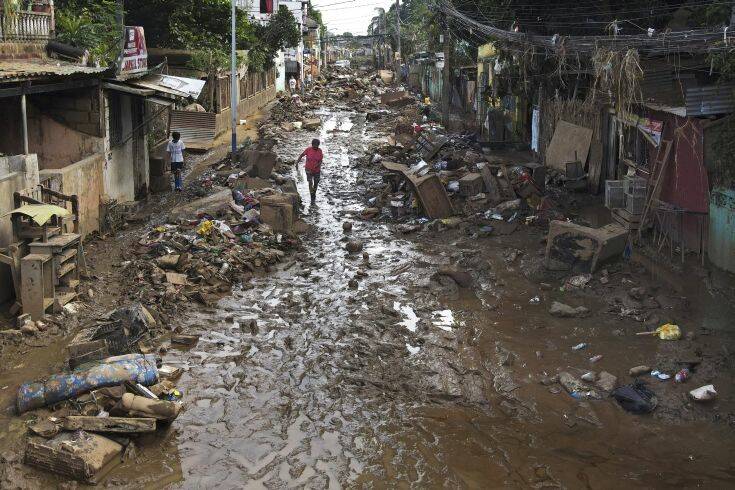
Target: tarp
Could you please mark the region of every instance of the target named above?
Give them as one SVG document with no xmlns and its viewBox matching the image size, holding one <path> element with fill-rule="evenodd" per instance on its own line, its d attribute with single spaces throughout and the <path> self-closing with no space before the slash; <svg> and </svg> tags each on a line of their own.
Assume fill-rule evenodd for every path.
<svg viewBox="0 0 735 490">
<path fill-rule="evenodd" d="M 47 204 L 28 204 L 4 214 L 3 217 L 15 214 L 22 214 L 30 217 L 39 225 L 45 225 L 53 216 L 64 217 L 70 216 L 71 214 L 68 210 L 59 206 Z"/>
</svg>

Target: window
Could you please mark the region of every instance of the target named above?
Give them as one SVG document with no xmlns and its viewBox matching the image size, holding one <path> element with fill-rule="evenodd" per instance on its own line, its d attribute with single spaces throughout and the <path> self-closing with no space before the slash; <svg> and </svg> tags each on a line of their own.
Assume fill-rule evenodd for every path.
<svg viewBox="0 0 735 490">
<path fill-rule="evenodd" d="M 274 0 L 260 0 L 260 13 L 263 14 L 269 14 L 273 13 L 273 6 Z"/>
</svg>

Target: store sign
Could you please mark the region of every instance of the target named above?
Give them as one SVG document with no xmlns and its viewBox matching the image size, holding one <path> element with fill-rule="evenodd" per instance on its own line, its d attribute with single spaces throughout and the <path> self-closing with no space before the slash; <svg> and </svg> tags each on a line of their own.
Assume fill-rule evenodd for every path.
<svg viewBox="0 0 735 490">
<path fill-rule="evenodd" d="M 635 127 L 656 147 L 660 146 L 662 138 L 663 126 L 663 122 L 624 112 L 623 114 L 618 116 L 618 120 L 627 125 Z"/>
<path fill-rule="evenodd" d="M 123 51 L 118 70 L 119 74 L 124 75 L 128 75 L 147 71 L 148 67 L 148 58 L 144 32 L 144 28 L 139 26 L 125 26 L 124 31 L 125 37 Z"/>
</svg>

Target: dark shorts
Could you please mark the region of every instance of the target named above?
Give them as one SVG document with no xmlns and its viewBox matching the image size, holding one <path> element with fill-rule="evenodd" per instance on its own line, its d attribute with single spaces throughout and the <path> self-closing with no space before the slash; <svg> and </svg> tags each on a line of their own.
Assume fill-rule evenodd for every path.
<svg viewBox="0 0 735 490">
<path fill-rule="evenodd" d="M 310 185 L 314 188 L 318 187 L 320 180 L 321 174 L 319 173 L 312 173 L 308 171 L 306 171 L 307 179 Z"/>
<path fill-rule="evenodd" d="M 179 171 L 183 169 L 184 163 L 182 162 L 171 162 L 171 170 L 172 172 Z"/>
</svg>

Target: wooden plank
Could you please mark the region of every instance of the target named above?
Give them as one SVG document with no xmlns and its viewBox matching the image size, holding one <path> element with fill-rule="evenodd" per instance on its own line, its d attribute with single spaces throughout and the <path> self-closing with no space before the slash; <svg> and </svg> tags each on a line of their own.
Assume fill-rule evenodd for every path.
<svg viewBox="0 0 735 490">
<path fill-rule="evenodd" d="M 604 152 L 602 142 L 597 141 L 593 141 L 590 148 L 589 161 L 588 182 L 589 192 L 596 196 L 600 191 L 603 165 L 603 156 Z"/>
<path fill-rule="evenodd" d="M 670 140 L 662 140 L 661 146 L 659 150 L 659 157 L 663 150 L 663 157 L 657 160 L 655 163 L 658 168 L 658 172 L 655 176 L 655 183 L 649 194 L 640 223 L 640 226 L 638 232 L 638 237 L 641 241 L 643 231 L 646 227 L 650 212 L 655 201 L 657 201 L 660 194 L 662 182 L 667 169 L 671 151 L 674 143 Z"/>
<path fill-rule="evenodd" d="M 68 431 L 83 430 L 91 432 L 120 433 L 146 433 L 155 432 L 156 428 L 156 419 L 152 418 L 101 417 L 85 416 L 67 416 L 63 422 L 63 428 Z"/>
<path fill-rule="evenodd" d="M 498 182 L 495 176 L 488 165 L 484 165 L 480 170 L 485 184 L 485 189 L 491 202 L 496 203 L 501 201 L 501 196 Z"/>
<path fill-rule="evenodd" d="M 584 164 L 587 160 L 589 153 L 593 131 L 591 129 L 579 126 L 560 120 L 557 125 L 551 142 L 546 152 L 545 159 L 546 165 L 557 169 L 561 171 L 566 171 L 565 166 L 567 162 L 579 161 Z"/>
</svg>

